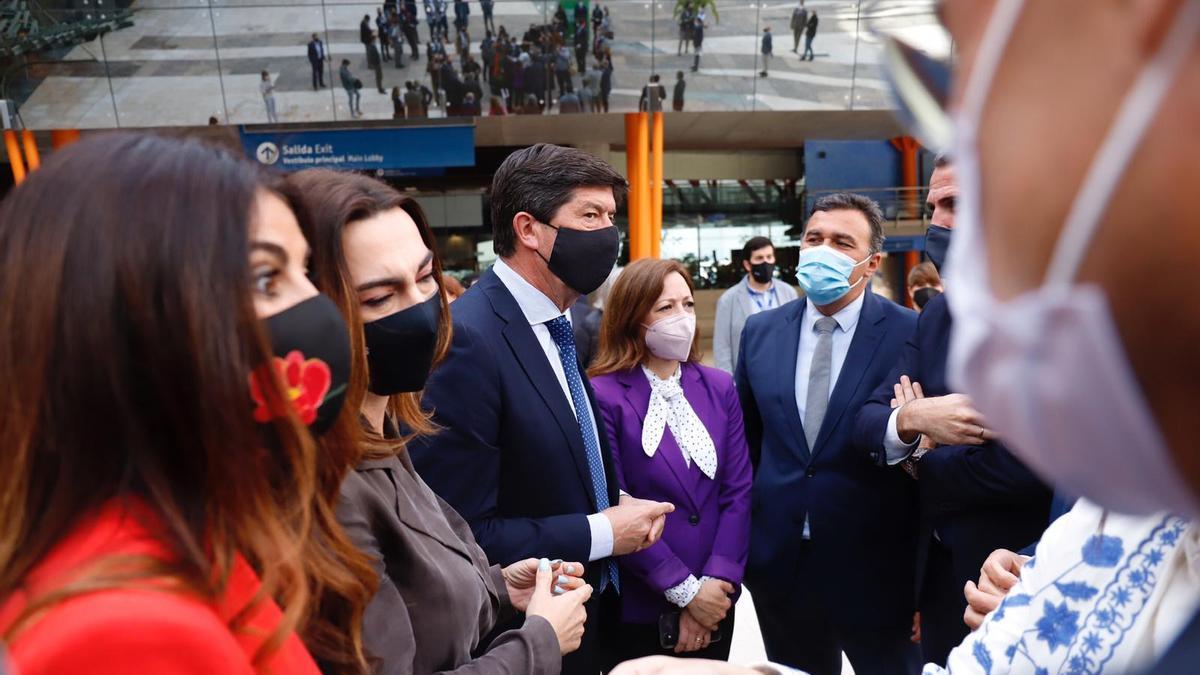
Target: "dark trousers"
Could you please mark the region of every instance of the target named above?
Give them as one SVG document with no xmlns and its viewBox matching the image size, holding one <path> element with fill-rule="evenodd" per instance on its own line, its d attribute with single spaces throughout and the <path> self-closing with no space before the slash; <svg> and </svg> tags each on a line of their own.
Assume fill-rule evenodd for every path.
<svg viewBox="0 0 1200 675">
<path fill-rule="evenodd" d="M 812 45 L 813 37 L 806 37 L 805 50 L 801 57 L 802 59 L 806 58 L 811 61 L 814 55 L 813 54 Z"/>
<path fill-rule="evenodd" d="M 798 51 L 799 45 L 804 33 L 801 31 L 793 31 L 794 43 L 793 52 Z"/>
<path fill-rule="evenodd" d="M 418 47 L 419 43 L 419 39 L 417 31 L 414 27 L 409 26 L 404 29 L 405 38 L 409 45 L 411 50 L 412 60 L 419 60 L 419 51 Z"/>
<path fill-rule="evenodd" d="M 767 588 L 758 590 L 753 599 L 769 660 L 802 670 L 812 675 L 839 675 L 842 671 L 841 652 L 845 652 L 857 675 L 896 675 L 920 673 L 922 665 L 919 646 L 911 642 L 911 618 L 894 626 L 860 625 L 844 625 L 831 614 L 812 583 L 804 580 L 819 580 L 822 576 L 809 565 L 811 543 L 806 542 L 802 548 L 796 586 L 786 591 Z M 860 611 L 869 617 L 872 609 L 864 606 Z"/>
<path fill-rule="evenodd" d="M 579 650 L 563 657 L 562 675 L 595 675 L 599 672 L 607 672 L 615 667 L 619 661 L 618 644 L 618 626 L 620 619 L 620 603 L 619 596 L 611 587 L 604 592 L 594 597 L 585 604 L 588 619 L 583 639 Z"/>
<path fill-rule="evenodd" d="M 573 90 L 572 79 L 569 71 L 564 70 L 560 71 L 556 71 L 556 76 L 558 81 L 559 93 L 560 96 L 568 92 Z"/>
<path fill-rule="evenodd" d="M 324 71 L 323 62 L 314 62 L 310 61 L 312 72 L 312 81 L 314 90 L 326 86 L 324 82 Z"/>
<path fill-rule="evenodd" d="M 701 55 L 698 48 L 694 55 L 694 60 L 693 65 L 691 70 L 694 72 L 698 71 L 700 63 L 700 59 Z"/>
<path fill-rule="evenodd" d="M 379 67 L 373 68 L 377 88 L 380 93 L 386 93 L 383 86 L 382 64 L 380 64 Z"/>
<path fill-rule="evenodd" d="M 945 666 L 950 651 L 961 643 L 969 631 L 963 620 L 966 604 L 962 586 L 958 582 L 959 578 L 954 571 L 952 552 L 939 541 L 930 538 L 925 559 L 923 579 L 919 603 L 921 615 L 921 645 L 922 657 L 925 662 Z"/>
<path fill-rule="evenodd" d="M 379 41 L 382 59 L 386 60 L 390 60 L 390 41 L 385 35 L 381 34 L 379 37 Z"/>
<path fill-rule="evenodd" d="M 620 662 L 657 655 L 677 656 L 681 658 L 692 658 L 727 661 L 730 653 L 734 626 L 734 612 L 732 608 L 719 627 L 722 634 L 721 641 L 712 643 L 705 649 L 679 654 L 675 654 L 673 649 L 663 649 L 660 644 L 659 628 L 657 624 L 638 624 L 621 622 L 618 631 L 619 640 L 618 653 Z"/>
</svg>

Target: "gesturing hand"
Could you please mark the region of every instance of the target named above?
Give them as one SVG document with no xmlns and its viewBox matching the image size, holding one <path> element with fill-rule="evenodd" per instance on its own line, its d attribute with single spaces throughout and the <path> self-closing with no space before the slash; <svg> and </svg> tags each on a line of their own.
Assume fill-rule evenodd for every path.
<svg viewBox="0 0 1200 675">
<path fill-rule="evenodd" d="M 561 654 L 567 654 L 578 649 L 581 643 L 587 616 L 584 604 L 592 595 L 592 586 L 585 585 L 555 597 L 550 590 L 554 576 L 548 560 L 542 559 L 537 568 L 535 589 L 528 603 L 527 617 L 540 616 L 550 623 L 558 639 Z"/>
<path fill-rule="evenodd" d="M 698 623 L 709 630 L 716 630 L 719 624 L 726 616 L 732 604 L 730 597 L 734 590 L 732 585 L 725 581 L 717 579 L 706 579 L 700 590 L 686 608 L 686 613 L 691 613 Z"/>
<path fill-rule="evenodd" d="M 602 512 L 609 520 L 612 526 L 614 539 L 613 554 L 619 556 L 639 551 L 655 543 L 661 535 L 665 522 L 665 515 L 675 510 L 671 503 L 649 501 L 623 496 L 619 505 L 606 509 Z"/>
<path fill-rule="evenodd" d="M 970 398 L 962 394 L 953 394 L 930 398 L 925 397 L 919 383 L 911 381 L 904 375 L 896 386 L 895 402 L 901 407 L 897 419 L 897 431 L 901 440 L 908 443 L 915 441 L 919 435 L 924 435 L 938 445 L 980 445 L 997 437 L 987 426 L 984 418 L 973 406 Z"/>
<path fill-rule="evenodd" d="M 531 597 L 535 590 L 539 560 L 534 557 L 511 564 L 502 571 L 510 601 L 514 608 L 522 612 L 526 611 Z M 585 569 L 581 563 L 565 563 L 558 561 L 551 563 L 551 570 L 554 574 L 553 579 L 554 595 L 582 587 L 585 583 L 582 577 Z"/>
<path fill-rule="evenodd" d="M 968 606 L 964 614 L 964 621 L 973 631 L 979 627 L 990 612 L 994 611 L 1013 586 L 1020 580 L 1021 569 L 1029 558 L 1005 549 L 998 549 L 988 556 L 982 567 L 979 583 L 967 582 L 964 591 Z"/>
</svg>

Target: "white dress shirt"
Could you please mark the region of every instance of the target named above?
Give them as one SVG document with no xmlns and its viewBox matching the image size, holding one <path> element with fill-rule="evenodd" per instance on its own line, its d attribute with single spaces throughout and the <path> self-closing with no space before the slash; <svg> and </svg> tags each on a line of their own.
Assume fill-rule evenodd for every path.
<svg viewBox="0 0 1200 675">
<path fill-rule="evenodd" d="M 522 277 L 502 260 L 498 260 L 493 267 L 494 272 L 516 301 L 541 346 L 562 390 L 563 396 L 577 418 L 580 413 L 574 406 L 558 349 L 545 323 L 563 315 L 571 322 L 570 311 L 561 311 L 552 300 Z M 605 515 L 597 513 L 587 516 L 591 536 L 590 561 L 611 557 L 613 551 L 614 537 L 611 523 Z M 597 426 L 593 417 L 593 433 L 598 435 Z M 592 416 L 591 408 L 584 410 L 582 414 Z M 597 447 L 601 447 L 598 436 L 593 436 Z"/>
<path fill-rule="evenodd" d="M 798 349 L 795 383 L 795 394 L 798 411 L 801 421 L 805 418 L 812 358 L 816 347 L 817 337 L 814 329 L 817 320 L 823 316 L 811 300 L 806 298 L 807 306 L 803 314 Z M 830 379 L 829 383 L 831 395 L 839 378 L 859 321 L 865 297 L 865 292 L 831 317 L 838 323 L 831 336 L 832 345 Z M 806 539 L 810 538 L 809 520 L 806 514 L 802 537 Z"/>
</svg>

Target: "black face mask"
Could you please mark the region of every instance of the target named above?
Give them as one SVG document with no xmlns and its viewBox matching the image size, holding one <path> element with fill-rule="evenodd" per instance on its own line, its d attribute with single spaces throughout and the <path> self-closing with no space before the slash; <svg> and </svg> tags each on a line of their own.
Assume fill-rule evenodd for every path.
<svg viewBox="0 0 1200 675">
<path fill-rule="evenodd" d="M 326 296 L 318 295 L 265 319 L 264 323 L 271 340 L 275 366 L 298 418 L 307 425 L 314 435 L 320 435 L 333 426 L 343 406 L 350 370 L 350 348 L 347 327 L 335 304 Z M 252 395 L 256 404 L 254 415 L 256 421 L 264 423 L 286 415 L 285 411 L 275 410 L 266 402 L 256 382 L 252 386 Z"/>
<path fill-rule="evenodd" d="M 619 254 L 620 242 L 618 229 L 614 226 L 593 230 L 581 230 L 545 224 L 558 232 L 550 258 L 546 261 L 550 271 L 572 289 L 583 295 L 587 295 L 601 286 L 611 272 Z"/>
<path fill-rule="evenodd" d="M 924 287 L 914 291 L 913 296 L 914 302 L 919 309 L 923 309 L 929 301 L 941 294 L 941 291 L 933 287 Z"/>
<path fill-rule="evenodd" d="M 751 276 L 757 283 L 764 284 L 772 281 L 775 264 L 770 262 L 763 262 L 751 265 Z"/>
<path fill-rule="evenodd" d="M 376 395 L 387 396 L 408 392 L 416 392 L 423 389 L 430 372 L 437 344 L 441 318 L 441 294 L 437 293 L 426 301 L 363 325 L 369 372 L 368 390 Z"/>
<path fill-rule="evenodd" d="M 952 230 L 943 226 L 930 225 L 927 230 L 925 237 L 925 253 L 940 273 L 942 268 L 949 245 L 951 240 Z"/>
</svg>

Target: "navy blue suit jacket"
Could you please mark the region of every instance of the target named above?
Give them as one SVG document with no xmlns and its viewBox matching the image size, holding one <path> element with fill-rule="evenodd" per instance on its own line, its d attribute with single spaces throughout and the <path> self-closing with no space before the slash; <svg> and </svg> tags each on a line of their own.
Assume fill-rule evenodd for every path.
<svg viewBox="0 0 1200 675">
<path fill-rule="evenodd" d="M 844 626 L 910 626 L 914 608 L 915 486 L 902 471 L 879 467 L 853 445 L 852 428 L 858 410 L 889 372 L 914 329 L 916 314 L 867 291 L 857 327 L 814 446 L 809 448 L 796 402 L 796 369 L 803 312 L 807 311 L 807 301 L 796 302 L 749 317 L 743 330 L 736 370 L 736 381 L 743 407 L 747 439 L 757 468 L 753 491 L 751 545 L 745 583 L 756 593 L 785 597 L 796 587 L 815 594 Z M 807 514 L 811 532 L 810 569 L 817 569 L 818 578 L 800 578 L 797 574 L 802 545 L 801 532 Z"/>
<path fill-rule="evenodd" d="M 491 270 L 452 305 L 454 335 L 449 357 L 435 370 L 426 386 L 424 400 L 442 431 L 410 444 L 411 458 L 421 477 L 465 518 L 492 563 L 504 565 L 533 556 L 588 562 L 592 536 L 585 516 L 598 512 L 579 425 L 541 346 L 512 295 Z M 607 479 L 610 503 L 617 504 L 618 494 L 606 433 L 587 376 L 582 378 L 592 403 Z M 589 579 L 598 581 L 599 565 L 591 565 Z"/>
<path fill-rule="evenodd" d="M 923 516 L 951 551 L 959 586 L 978 578 L 980 568 L 989 553 L 1000 547 L 1018 551 L 1039 538 L 1047 525 L 1051 491 L 1002 445 L 993 442 L 978 446 L 943 446 L 929 452 L 920 461 L 918 487 Z M 890 373 L 859 412 L 854 435 L 860 448 L 882 466 L 887 463 L 883 440 L 892 410 L 893 386 L 903 374 L 920 383 L 927 398 L 953 393 L 945 381 L 951 318 L 944 294 L 929 301 L 919 318 L 917 330 Z"/>
</svg>

